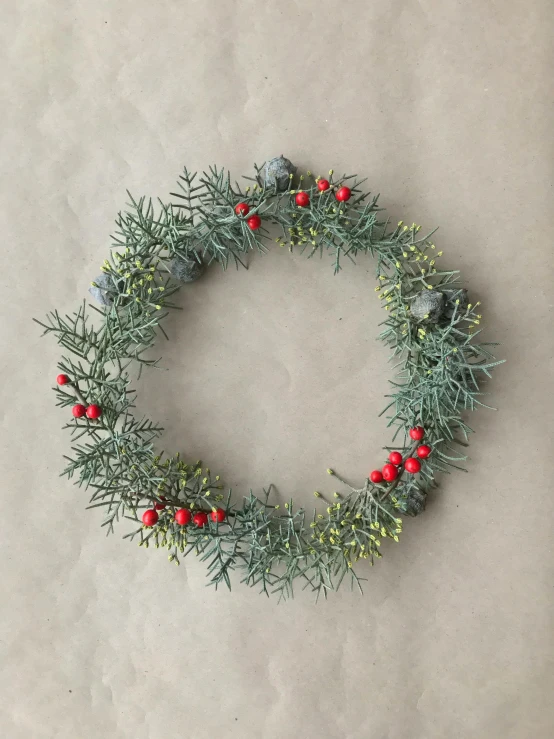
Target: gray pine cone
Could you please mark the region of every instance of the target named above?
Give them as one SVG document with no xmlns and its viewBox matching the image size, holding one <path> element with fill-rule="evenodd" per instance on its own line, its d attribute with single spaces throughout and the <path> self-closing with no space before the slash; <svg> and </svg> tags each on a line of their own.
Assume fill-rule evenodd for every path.
<svg viewBox="0 0 554 739">
<path fill-rule="evenodd" d="M 414 489 L 409 492 L 404 504 L 406 513 L 411 516 L 416 516 L 425 509 L 426 497 L 419 491 Z"/>
<path fill-rule="evenodd" d="M 193 282 L 202 276 L 205 270 L 205 266 L 200 255 L 196 254 L 190 258 L 176 257 L 169 263 L 169 271 L 172 276 L 184 283 Z"/>
<path fill-rule="evenodd" d="M 437 324 L 443 312 L 446 300 L 445 295 L 441 292 L 433 290 L 423 290 L 415 296 L 410 308 L 410 313 L 415 320 L 419 322 L 426 321 Z"/>
<path fill-rule="evenodd" d="M 278 192 L 282 192 L 287 190 L 290 180 L 290 175 L 295 173 L 297 169 L 287 158 L 280 156 L 272 159 L 265 164 L 262 170 L 264 185 L 269 188 L 275 186 Z"/>
<path fill-rule="evenodd" d="M 446 301 L 445 307 L 443 313 L 443 317 L 450 320 L 452 318 L 455 308 L 458 318 L 461 313 L 465 311 L 468 305 L 468 290 L 463 288 L 460 289 L 454 289 L 442 290 L 443 294 L 445 295 Z M 456 307 L 456 300 L 459 300 L 459 304 Z"/>
<path fill-rule="evenodd" d="M 119 292 L 112 278 L 109 274 L 103 273 L 94 279 L 94 286 L 89 287 L 89 291 L 94 298 L 102 305 L 109 307 L 113 304 L 113 299 Z"/>
</svg>

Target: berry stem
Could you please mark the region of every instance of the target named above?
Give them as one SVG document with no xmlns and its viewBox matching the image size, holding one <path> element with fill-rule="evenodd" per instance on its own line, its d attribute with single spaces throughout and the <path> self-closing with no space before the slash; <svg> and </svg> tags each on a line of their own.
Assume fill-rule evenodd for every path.
<svg viewBox="0 0 554 739">
<path fill-rule="evenodd" d="M 72 382 L 70 387 L 72 387 L 77 400 L 83 405 L 87 408 L 89 404 L 84 397 L 80 391 L 77 384 Z"/>
</svg>

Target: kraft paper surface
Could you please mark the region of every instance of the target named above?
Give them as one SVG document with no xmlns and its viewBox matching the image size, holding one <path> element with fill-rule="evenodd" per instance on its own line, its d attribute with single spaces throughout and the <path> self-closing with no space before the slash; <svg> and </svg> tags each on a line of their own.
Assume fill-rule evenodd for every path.
<svg viewBox="0 0 554 739">
<path fill-rule="evenodd" d="M 2 598 L 0 609 L 0 736 L 9 739 L 141 739 L 550 739 L 554 736 L 553 443 L 552 51 L 553 13 L 548 0 L 291 2 L 138 0 L 3 0 L 0 20 L 2 306 L 1 341 Z M 238 177 L 281 152 L 305 171 L 359 173 L 393 218 L 434 229 L 445 267 L 460 269 L 473 299 L 482 301 L 484 335 L 508 361 L 494 373 L 488 402 L 499 410 L 474 412 L 468 472 L 444 476 L 424 515 L 406 522 L 401 543 L 384 545 L 384 558 L 373 568 L 363 566 L 364 596 L 347 588 L 316 605 L 306 592 L 281 605 L 234 581 L 233 593 L 206 587 L 206 565 L 191 557 L 178 569 L 160 551 L 142 549 L 102 530 L 100 512 L 86 510 L 88 496 L 59 475 L 68 452 L 67 411 L 56 407 L 53 391 L 60 351 L 30 320 L 51 310 L 72 311 L 80 304 L 109 250 L 115 217 L 131 193 L 167 199 L 183 166 L 201 170 L 216 162 Z M 163 447 L 206 462 L 239 497 L 275 483 L 277 500 L 294 499 L 312 509 L 314 489 L 332 494 L 335 485 L 325 472 L 331 466 L 356 484 L 381 463 L 390 437 L 381 412 L 393 373 L 386 348 L 376 341 L 384 314 L 374 292 L 374 263 L 363 258 L 334 277 L 331 258 L 311 259 L 273 245 L 268 256 L 251 255 L 247 270 L 210 268 L 204 278 L 180 291 L 178 310 L 164 324 L 171 341 L 160 338 L 161 371 L 145 372 L 137 384 L 139 409 L 165 426 Z"/>
</svg>

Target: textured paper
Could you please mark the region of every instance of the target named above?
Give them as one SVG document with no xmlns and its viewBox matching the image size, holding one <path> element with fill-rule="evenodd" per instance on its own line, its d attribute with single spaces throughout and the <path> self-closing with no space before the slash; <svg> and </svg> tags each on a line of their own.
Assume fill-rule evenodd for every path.
<svg viewBox="0 0 554 739">
<path fill-rule="evenodd" d="M 2 490 L 2 604 L 0 608 L 0 734 L 7 739 L 160 739 L 164 737 L 266 739 L 550 739 L 554 734 L 552 466 L 553 295 L 552 204 L 552 7 L 547 0 L 376 2 L 176 2 L 172 0 L 3 0 L 0 27 L 2 306 L 1 342 Z M 424 516 L 406 524 L 404 536 L 367 575 L 364 598 L 347 590 L 316 607 L 305 593 L 281 607 L 237 583 L 231 595 L 205 588 L 205 566 L 193 559 L 178 569 L 159 554 L 105 535 L 81 491 L 58 477 L 69 442 L 51 391 L 59 352 L 30 321 L 50 309 L 71 310 L 81 301 L 107 252 L 115 214 L 125 204 L 127 191 L 166 198 L 182 166 L 227 165 L 236 177 L 281 152 L 303 169 L 359 172 L 395 218 L 441 228 L 436 238 L 446 266 L 462 269 L 473 298 L 482 300 L 485 332 L 509 361 L 494 377 L 491 401 L 500 411 L 475 413 L 469 472 L 448 477 Z M 166 323 L 172 341 L 160 343 L 164 371 L 145 375 L 139 385 L 139 408 L 166 425 L 165 446 L 204 460 L 239 494 L 274 482 L 280 494 L 314 505 L 313 490 L 333 491 L 328 465 L 357 482 L 382 460 L 389 437 L 379 413 L 391 374 L 386 351 L 375 340 L 383 314 L 374 295 L 371 260 L 333 276 L 329 259 L 311 261 L 275 247 L 268 256 L 251 258 L 248 271 L 211 272 L 181 292 L 182 309 Z"/>
</svg>

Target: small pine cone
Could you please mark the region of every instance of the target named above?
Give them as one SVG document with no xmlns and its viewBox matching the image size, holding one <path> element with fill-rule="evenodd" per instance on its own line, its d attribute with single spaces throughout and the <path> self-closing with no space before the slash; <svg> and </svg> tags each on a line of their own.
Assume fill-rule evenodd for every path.
<svg viewBox="0 0 554 739">
<path fill-rule="evenodd" d="M 404 508 L 407 514 L 414 517 L 421 513 L 425 508 L 426 500 L 426 496 L 416 489 L 409 492 L 405 501 L 404 502 Z"/>
<path fill-rule="evenodd" d="M 457 317 L 467 309 L 468 303 L 468 289 L 455 289 L 443 290 L 441 291 L 444 295 L 446 299 L 446 303 L 444 309 L 442 317 L 449 320 L 452 318 L 455 308 Z M 456 306 L 456 300 L 460 301 Z"/>
<path fill-rule="evenodd" d="M 410 308 L 410 314 L 416 321 L 421 322 L 437 323 L 443 312 L 446 299 L 443 293 L 435 290 L 423 290 L 415 296 Z"/>
<path fill-rule="evenodd" d="M 123 282 L 121 279 L 115 284 L 113 279 L 109 274 L 103 273 L 94 279 L 94 285 L 89 288 L 89 292 L 100 304 L 108 307 L 112 305 L 114 297 L 118 295 L 119 293 L 118 285 L 122 286 Z"/>
<path fill-rule="evenodd" d="M 169 271 L 173 277 L 184 283 L 193 282 L 202 276 L 205 270 L 205 266 L 200 255 L 195 253 L 190 257 L 185 258 L 178 256 L 173 259 L 169 265 Z"/>
<path fill-rule="evenodd" d="M 265 164 L 262 171 L 264 184 L 268 188 L 275 187 L 278 192 L 286 191 L 289 185 L 290 179 L 290 175 L 295 173 L 297 168 L 286 158 L 282 156 L 274 158 Z"/>
</svg>

